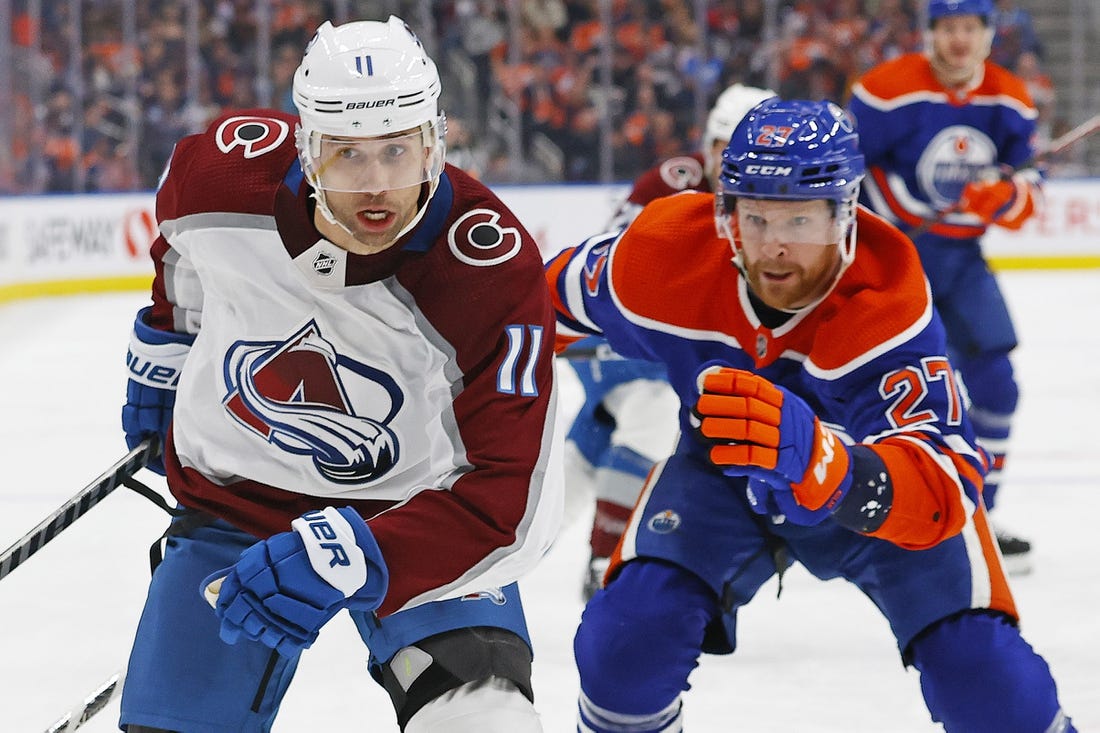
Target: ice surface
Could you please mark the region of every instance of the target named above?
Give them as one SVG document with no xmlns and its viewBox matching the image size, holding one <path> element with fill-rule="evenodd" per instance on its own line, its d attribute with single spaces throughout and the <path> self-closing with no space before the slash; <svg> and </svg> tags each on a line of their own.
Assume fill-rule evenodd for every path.
<svg viewBox="0 0 1100 733">
<path fill-rule="evenodd" d="M 1082 731 L 1100 731 L 1100 542 L 1096 530 L 1100 509 L 1100 272 L 1008 272 L 1001 277 L 1023 344 L 1014 357 L 1023 394 L 1007 475 L 995 520 L 1035 542 L 1035 573 L 1013 581 L 1026 637 L 1052 664 L 1064 705 Z M 776 600 L 774 581 L 741 613 L 738 653 L 728 657 L 704 657 L 685 699 L 688 731 L 919 733 L 938 730 L 923 708 L 917 673 L 903 670 L 886 626 L 869 602 L 844 582 L 820 583 L 796 567 L 785 578 L 782 600 Z M 148 296 L 130 293 L 30 301 L 0 306 L 0 547 L 7 547 L 126 452 L 117 421 L 125 383 L 123 362 L 131 318 Z M 40 732 L 124 663 L 147 583 L 147 547 L 165 526 L 165 516 L 148 502 L 122 488 L 0 583 L 0 732 Z M 535 649 L 536 701 L 547 731 L 571 731 L 577 683 L 570 642 L 581 610 L 580 585 L 586 554 L 586 517 L 568 527 L 540 567 L 523 584 Z M 367 676 L 364 652 L 349 620 L 341 615 L 305 655 L 274 731 L 397 731 L 387 697 Z M 116 730 L 117 700 L 82 728 L 90 733 Z M 579 391 L 568 370 L 562 370 L 566 409 L 575 409 Z M 143 472 L 156 487 L 159 477 Z"/>
</svg>

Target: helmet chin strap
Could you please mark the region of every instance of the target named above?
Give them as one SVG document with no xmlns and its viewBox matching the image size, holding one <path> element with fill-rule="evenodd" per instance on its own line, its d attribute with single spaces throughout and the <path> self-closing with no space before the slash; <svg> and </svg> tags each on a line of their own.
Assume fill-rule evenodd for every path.
<svg viewBox="0 0 1100 733">
<path fill-rule="evenodd" d="M 427 182 L 427 190 L 423 204 L 419 206 L 417 211 L 410 221 L 396 236 L 394 241 L 398 240 L 408 232 L 412 230 L 422 219 L 425 214 L 429 204 L 433 197 L 439 182 L 439 176 Z"/>
<path fill-rule="evenodd" d="M 341 229 L 350 237 L 354 239 L 354 235 L 349 228 L 336 218 L 327 205 L 327 201 L 322 189 L 315 188 L 310 195 L 315 202 L 317 210 L 320 211 L 324 218 L 330 223 Z"/>
</svg>

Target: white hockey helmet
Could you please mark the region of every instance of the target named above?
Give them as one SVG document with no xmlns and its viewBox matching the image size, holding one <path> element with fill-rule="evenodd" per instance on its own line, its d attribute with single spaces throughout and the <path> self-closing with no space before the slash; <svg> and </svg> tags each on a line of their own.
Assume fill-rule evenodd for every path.
<svg viewBox="0 0 1100 733">
<path fill-rule="evenodd" d="M 708 175 L 714 176 L 720 163 L 720 155 L 714 155 L 715 144 L 721 142 L 723 148 L 727 145 L 734 130 L 748 112 L 759 103 L 776 95 L 775 91 L 735 83 L 723 91 L 716 100 L 707 118 L 702 141 L 702 151 L 704 155 Z"/>
<path fill-rule="evenodd" d="M 391 15 L 387 21 L 355 21 L 336 27 L 326 20 L 318 29 L 294 75 L 292 93 L 301 121 L 295 137 L 304 173 L 314 189 L 319 208 L 329 220 L 336 223 L 325 202 L 325 191 L 379 191 L 429 183 L 429 194 L 406 231 L 420 219 L 442 172 L 445 154 L 445 117 L 439 110 L 440 81 L 436 66 L 405 21 Z M 423 149 L 425 156 L 415 155 L 416 165 L 391 165 L 383 172 L 363 166 L 357 169 L 346 153 L 339 156 L 340 144 L 364 139 L 383 138 L 389 143 L 404 143 Z"/>
</svg>

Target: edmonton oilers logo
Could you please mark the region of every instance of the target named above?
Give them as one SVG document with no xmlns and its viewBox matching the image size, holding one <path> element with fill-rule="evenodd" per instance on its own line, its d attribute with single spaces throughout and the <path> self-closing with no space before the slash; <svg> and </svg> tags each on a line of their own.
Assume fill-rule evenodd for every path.
<svg viewBox="0 0 1100 733">
<path fill-rule="evenodd" d="M 681 523 L 681 518 L 674 510 L 666 509 L 651 517 L 647 524 L 648 529 L 659 534 L 668 534 L 673 532 L 678 529 Z"/>
</svg>

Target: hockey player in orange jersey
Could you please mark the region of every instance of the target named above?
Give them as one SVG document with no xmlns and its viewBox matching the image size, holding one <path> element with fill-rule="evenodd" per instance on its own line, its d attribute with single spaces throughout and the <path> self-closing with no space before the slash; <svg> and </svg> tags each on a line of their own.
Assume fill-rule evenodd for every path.
<svg viewBox="0 0 1100 733">
<path fill-rule="evenodd" d="M 833 103 L 772 99 L 761 103 L 738 125 L 725 152 L 717 194 L 687 193 L 654 201 L 623 233 L 592 237 L 546 265 L 558 315 L 559 350 L 579 336 L 600 334 L 622 355 L 663 362 L 680 401 L 681 437 L 673 454 L 652 470 L 614 558 L 606 588 L 596 592 L 583 614 L 574 645 L 581 686 L 579 731 L 679 732 L 684 726 L 681 696 L 701 653 L 731 653 L 736 645 L 737 613 L 770 578 L 797 561 L 819 579 L 844 578 L 869 597 L 888 622 L 904 664 L 917 668 L 927 709 L 951 733 L 1069 733 L 1076 730 L 1062 711 L 1048 665 L 1020 635 L 1015 607 L 980 497 L 986 462 L 962 405 L 940 322 L 913 246 L 893 225 L 855 205 L 865 167 L 851 119 Z M 783 705 L 799 697 L 776 679 L 776 729 L 785 729 Z M 813 623 L 828 634 L 828 608 Z"/>
</svg>

